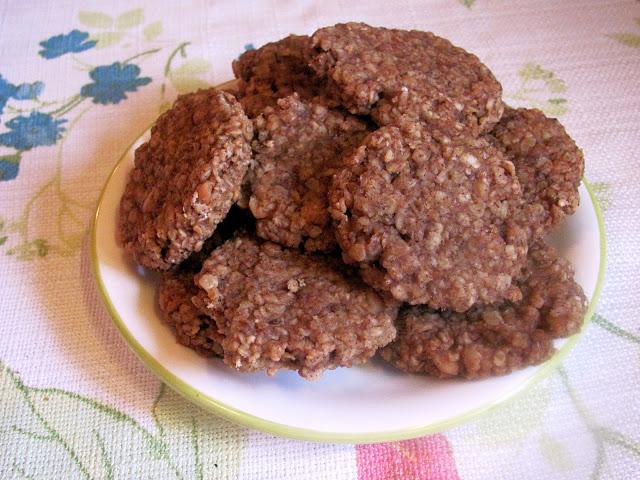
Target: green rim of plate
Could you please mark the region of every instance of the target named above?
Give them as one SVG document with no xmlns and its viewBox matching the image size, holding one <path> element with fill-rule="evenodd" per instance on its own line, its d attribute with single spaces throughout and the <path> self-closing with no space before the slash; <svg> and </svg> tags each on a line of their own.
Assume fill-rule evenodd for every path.
<svg viewBox="0 0 640 480">
<path fill-rule="evenodd" d="M 113 322 L 131 349 L 150 370 L 162 381 L 186 399 L 219 416 L 241 425 L 277 435 L 301 440 L 340 443 L 371 443 L 409 439 L 446 430 L 489 412 L 520 395 L 552 372 L 583 335 L 592 316 L 602 288 L 604 278 L 606 251 L 606 242 L 602 212 L 590 184 L 583 177 L 583 182 L 588 192 L 596 214 L 599 229 L 600 251 L 599 271 L 595 290 L 590 300 L 581 332 L 569 338 L 551 359 L 539 366 L 535 374 L 515 390 L 494 401 L 473 409 L 463 414 L 415 428 L 401 430 L 364 433 L 348 433 L 326 432 L 290 426 L 266 420 L 239 410 L 206 395 L 170 372 L 137 341 L 119 315 L 102 281 L 97 250 L 96 229 L 106 189 L 117 170 L 132 147 L 142 134 L 125 150 L 110 175 L 101 192 L 92 226 L 91 239 L 91 256 L 92 272 L 99 291 Z"/>
</svg>

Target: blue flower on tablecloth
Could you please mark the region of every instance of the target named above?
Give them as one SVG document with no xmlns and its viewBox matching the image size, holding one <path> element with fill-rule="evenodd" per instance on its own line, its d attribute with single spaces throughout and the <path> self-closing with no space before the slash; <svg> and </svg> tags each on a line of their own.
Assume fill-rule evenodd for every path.
<svg viewBox="0 0 640 480">
<path fill-rule="evenodd" d="M 16 90 L 16 87 L 4 79 L 0 73 L 0 114 L 2 114 L 4 108 L 7 102 L 14 94 Z"/>
<path fill-rule="evenodd" d="M 12 97 L 18 100 L 30 100 L 36 98 L 41 94 L 44 89 L 44 83 L 40 81 L 35 82 L 30 84 L 28 83 L 24 83 L 17 86 L 15 92 Z"/>
<path fill-rule="evenodd" d="M 19 170 L 20 154 L 18 153 L 13 155 L 8 155 L 0 157 L 0 181 L 6 181 L 15 179 L 17 177 Z"/>
<path fill-rule="evenodd" d="M 17 86 L 5 80 L 0 73 L 0 114 L 2 114 L 5 106 L 9 99 L 9 98 L 13 98 L 17 100 L 30 100 L 39 96 L 42 92 L 44 88 L 44 83 L 39 81 L 30 84 L 28 83 L 24 83 Z"/>
<path fill-rule="evenodd" d="M 89 84 L 84 85 L 81 89 L 81 94 L 88 97 L 92 97 L 94 103 L 105 104 L 116 104 L 127 98 L 125 92 L 135 92 L 139 86 L 143 86 L 151 82 L 151 78 L 147 77 L 139 77 L 141 70 L 136 64 L 123 64 L 118 61 L 108 66 L 100 66 L 93 69 L 89 75 L 94 82 Z"/>
<path fill-rule="evenodd" d="M 75 29 L 67 34 L 62 34 L 54 36 L 39 43 L 44 48 L 38 52 L 41 56 L 47 59 L 54 59 L 67 53 L 76 52 L 81 52 L 89 49 L 93 47 L 98 43 L 94 40 L 87 40 L 89 36 L 88 32 L 83 32 Z"/>
<path fill-rule="evenodd" d="M 67 121 L 63 119 L 54 119 L 51 115 L 33 111 L 29 116 L 21 115 L 13 118 L 5 125 L 11 130 L 0 135 L 0 144 L 14 148 L 20 151 L 26 151 L 38 146 L 53 145 L 61 136 L 65 129 L 61 125 Z"/>
</svg>

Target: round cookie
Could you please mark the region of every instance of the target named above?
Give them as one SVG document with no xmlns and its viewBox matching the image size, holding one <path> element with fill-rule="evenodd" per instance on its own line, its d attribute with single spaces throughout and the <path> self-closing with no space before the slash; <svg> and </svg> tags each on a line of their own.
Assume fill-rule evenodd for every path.
<svg viewBox="0 0 640 480">
<path fill-rule="evenodd" d="M 332 176 L 341 165 L 341 158 L 344 152 L 358 145 L 367 133 L 366 125 L 354 117 L 319 105 L 303 102 L 295 94 L 278 101 L 276 108 L 270 107 L 254 121 L 256 138 L 253 143 L 255 166 L 253 170 L 252 193 L 249 203 L 250 210 L 256 218 L 256 231 L 261 237 L 289 247 L 303 246 L 308 251 L 327 251 L 335 247 L 336 243 L 327 207 L 327 190 Z"/>
<path fill-rule="evenodd" d="M 532 239 L 541 237 L 563 221 L 565 217 L 574 213 L 580 202 L 578 190 L 584 171 L 584 159 L 583 154 L 561 124 L 556 119 L 548 118 L 540 110 L 523 108 L 515 109 L 507 107 L 502 118 L 491 133 L 497 145 L 513 163 L 523 192 L 523 202 L 520 213 L 530 228 Z"/>
<path fill-rule="evenodd" d="M 359 263 L 363 279 L 375 288 L 389 292 L 398 300 L 414 304 L 427 304 L 432 308 L 464 311 L 476 303 L 491 303 L 507 298 L 517 298 L 519 292 L 512 285 L 512 278 L 521 268 L 526 258 L 527 242 L 525 231 L 510 220 L 513 205 L 521 192 L 512 164 L 483 138 L 434 139 L 417 123 L 412 130 L 402 131 L 395 127 L 383 127 L 369 135 L 358 149 L 345 157 L 343 169 L 334 176 L 329 192 L 330 212 L 333 218 L 336 237 L 346 263 Z"/>
<path fill-rule="evenodd" d="M 314 99 L 318 103 L 328 103 L 323 94 L 323 83 L 307 65 L 310 59 L 311 49 L 310 37 L 303 35 L 291 35 L 278 41 L 266 44 L 258 49 L 244 52 L 232 65 L 235 77 L 239 79 L 238 90 L 238 97 L 248 115 L 252 118 L 257 116 L 268 106 L 275 106 L 277 100 L 296 92 L 304 99 L 309 100 Z"/>
<path fill-rule="evenodd" d="M 187 271 L 182 272 L 164 272 L 158 289 L 159 306 L 165 322 L 173 328 L 177 341 L 181 344 L 193 349 L 198 353 L 205 356 L 222 356 L 222 336 L 218 330 L 216 323 L 208 316 L 195 307 L 191 300 L 194 295 L 198 294 L 199 290 L 194 283 L 194 273 Z"/>
<path fill-rule="evenodd" d="M 333 261 L 324 258 L 304 255 L 269 242 L 262 243 L 248 237 L 239 237 L 229 241 L 213 252 L 194 281 L 202 289 L 193 302 L 215 320 L 224 336 L 222 342 L 225 364 L 242 371 L 266 370 L 267 374 L 274 374 L 279 369 L 296 369 L 303 378 L 317 379 L 324 370 L 344 366 L 348 367 L 366 362 L 381 347 L 392 341 L 395 336 L 394 320 L 397 312 L 397 303 L 385 300 L 355 277 L 346 275 Z"/>
<path fill-rule="evenodd" d="M 207 89 L 179 97 L 172 108 L 160 117 L 151 131 L 150 140 L 135 151 L 135 167 L 131 173 L 120 204 L 118 227 L 119 240 L 127 253 L 140 264 L 151 269 L 166 270 L 184 260 L 191 252 L 198 251 L 238 198 L 241 184 L 251 158 L 250 141 L 253 135 L 253 128 L 238 102 L 231 94 L 214 89 Z"/>
<path fill-rule="evenodd" d="M 398 335 L 395 341 L 382 350 L 383 358 L 401 370 L 413 373 L 423 373 L 438 377 L 462 377 L 473 379 L 506 374 L 514 370 L 540 363 L 550 357 L 554 350 L 552 339 L 575 334 L 582 325 L 586 308 L 586 299 L 581 288 L 574 280 L 572 266 L 565 260 L 558 257 L 554 249 L 540 241 L 531 247 L 526 266 L 517 282 L 523 294 L 522 300 L 494 306 L 475 307 L 465 313 L 439 312 L 422 306 L 410 307 L 401 312 L 397 321 Z"/>
<path fill-rule="evenodd" d="M 367 114 L 371 112 L 379 125 L 399 125 L 406 122 L 419 120 L 448 135 L 464 133 L 475 136 L 490 129 L 502 116 L 501 86 L 487 67 L 474 55 L 429 32 L 412 31 L 374 27 L 361 23 L 346 23 L 320 29 L 313 34 L 312 41 L 315 52 L 309 64 L 327 83 L 328 95 L 336 98 L 354 114 Z"/>
</svg>

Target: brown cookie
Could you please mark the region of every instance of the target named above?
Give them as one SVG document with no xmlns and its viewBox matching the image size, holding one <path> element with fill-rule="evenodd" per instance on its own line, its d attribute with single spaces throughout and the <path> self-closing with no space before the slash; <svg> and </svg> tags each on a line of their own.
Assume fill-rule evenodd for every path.
<svg viewBox="0 0 640 480">
<path fill-rule="evenodd" d="M 523 203 L 519 210 L 523 220 L 529 227 L 533 239 L 541 237 L 563 221 L 565 217 L 574 213 L 580 202 L 578 190 L 584 171 L 584 159 L 583 154 L 561 124 L 555 119 L 546 117 L 543 112 L 536 109 L 521 109 L 506 108 L 503 117 L 491 133 L 497 147 L 503 150 L 507 157 L 513 162 L 523 193 Z"/>
<path fill-rule="evenodd" d="M 555 250 L 541 241 L 531 247 L 527 263 L 517 282 L 523 294 L 522 300 L 494 306 L 475 307 L 465 313 L 439 312 L 423 306 L 411 307 L 402 311 L 397 321 L 398 335 L 395 341 L 382 350 L 382 357 L 401 370 L 413 373 L 424 373 L 441 378 L 458 376 L 473 379 L 506 374 L 514 370 L 541 363 L 550 357 L 554 351 L 552 339 L 575 334 L 582 325 L 586 309 L 586 299 L 580 286 L 574 281 L 571 264 L 558 256 Z"/>
<path fill-rule="evenodd" d="M 369 135 L 358 149 L 345 157 L 343 169 L 333 178 L 329 193 L 330 207 L 337 239 L 347 263 L 359 263 L 363 280 L 378 289 L 390 292 L 396 299 L 413 304 L 427 304 L 433 308 L 465 311 L 476 303 L 490 303 L 519 296 L 519 292 L 511 285 L 513 276 L 518 273 L 526 258 L 527 242 L 524 230 L 510 221 L 512 206 L 521 192 L 512 164 L 483 138 L 434 139 L 417 123 L 412 130 L 403 132 L 395 127 L 384 127 Z"/>
<path fill-rule="evenodd" d="M 218 224 L 213 234 L 205 241 L 201 250 L 192 254 L 177 267 L 182 272 L 189 272 L 193 275 L 201 270 L 203 264 L 214 250 L 219 247 L 225 242 L 236 235 L 245 234 L 251 235 L 255 233 L 255 219 L 248 210 L 241 208 L 237 204 L 232 206 L 224 220 Z"/>
<path fill-rule="evenodd" d="M 490 129 L 500 118 L 503 108 L 501 98 L 502 88 L 488 68 L 474 55 L 429 32 L 413 31 L 372 27 L 363 23 L 346 23 L 320 29 L 313 34 L 312 39 L 315 52 L 309 64 L 327 83 L 327 95 L 338 98 L 340 103 L 356 114 L 372 114 L 378 125 L 397 125 L 418 120 L 448 135 L 469 134 L 475 136 Z"/>
<path fill-rule="evenodd" d="M 174 329 L 176 338 L 179 343 L 188 347 L 205 356 L 222 356 L 222 336 L 218 330 L 216 323 L 208 316 L 195 307 L 191 300 L 194 295 L 198 294 L 199 290 L 194 283 L 194 273 L 187 271 L 179 272 L 164 272 L 158 290 L 159 305 L 165 322 Z"/>
<path fill-rule="evenodd" d="M 172 108 L 161 116 L 152 129 L 150 140 L 135 151 L 135 166 L 130 175 L 120 206 L 118 224 L 119 239 L 126 252 L 141 265 L 158 270 L 165 270 L 179 263 L 193 252 L 198 251 L 238 198 L 241 184 L 251 158 L 250 140 L 253 136 L 253 128 L 241 106 L 231 94 L 211 88 L 179 97 Z"/>
<path fill-rule="evenodd" d="M 252 195 L 249 204 L 251 211 L 257 220 L 256 227 L 259 236 L 289 247 L 303 245 L 307 251 L 327 251 L 335 247 L 335 239 L 327 207 L 327 190 L 332 176 L 340 166 L 343 153 L 357 146 L 367 133 L 366 125 L 351 115 L 331 110 L 319 105 L 304 102 L 295 94 L 278 101 L 276 108 L 270 107 L 254 121 L 256 134 L 253 146 L 255 157 L 255 166 L 253 170 Z"/>
<path fill-rule="evenodd" d="M 218 331 L 216 323 L 207 315 L 200 311 L 192 302 L 192 297 L 198 294 L 200 290 L 194 283 L 194 276 L 201 270 L 204 263 L 215 249 L 234 236 L 247 233 L 252 231 L 254 221 L 249 212 L 233 205 L 225 218 L 217 227 L 213 235 L 206 240 L 201 250 L 193 253 L 175 269 L 167 272 L 163 272 L 158 289 L 158 295 L 159 305 L 165 322 L 173 328 L 177 341 L 205 356 L 222 356 L 222 334 Z"/>
<path fill-rule="evenodd" d="M 233 69 L 235 76 L 239 79 L 238 90 L 238 97 L 248 115 L 252 118 L 257 116 L 268 106 L 275 106 L 278 99 L 288 96 L 295 92 L 303 99 L 325 104 L 331 103 L 324 98 L 324 85 L 307 64 L 310 58 L 311 50 L 310 37 L 302 35 L 291 35 L 283 39 L 264 45 L 258 49 L 245 52 L 233 63 Z"/>
<path fill-rule="evenodd" d="M 397 311 L 397 303 L 383 299 L 356 277 L 345 275 L 333 261 L 288 250 L 270 242 L 262 243 L 248 237 L 239 237 L 229 241 L 213 252 L 194 281 L 203 289 L 193 300 L 201 309 L 215 319 L 224 337 L 222 341 L 225 364 L 242 371 L 266 370 L 271 375 L 279 369 L 291 369 L 308 379 L 318 378 L 324 370 L 364 363 L 381 347 L 390 342 L 395 336 L 394 321 Z"/>
</svg>

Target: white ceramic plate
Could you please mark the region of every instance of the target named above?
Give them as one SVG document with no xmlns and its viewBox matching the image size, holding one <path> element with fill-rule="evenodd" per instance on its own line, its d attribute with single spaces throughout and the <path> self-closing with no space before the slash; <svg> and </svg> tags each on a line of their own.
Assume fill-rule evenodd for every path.
<svg viewBox="0 0 640 480">
<path fill-rule="evenodd" d="M 121 158 L 104 188 L 95 217 L 92 239 L 92 253 L 95 278 L 113 321 L 129 345 L 145 364 L 168 385 L 193 402 L 232 421 L 276 434 L 302 439 L 338 442 L 373 442 L 410 438 L 445 429 L 486 411 L 514 395 L 550 372 L 578 339 L 578 335 L 555 342 L 559 352 L 546 363 L 504 376 L 478 381 L 436 380 L 421 376 L 403 374 L 376 360 L 363 367 L 327 371 L 319 381 L 307 382 L 292 372 L 280 372 L 274 377 L 258 374 L 238 373 L 228 368 L 218 359 L 205 359 L 176 342 L 169 328 L 162 323 L 156 305 L 156 276 L 134 266 L 125 259 L 115 240 L 116 211 L 129 173 L 133 165 L 133 153 L 136 147 L 148 139 L 148 131 Z M 577 279 L 590 300 L 586 322 L 592 314 L 602 281 L 604 266 L 604 233 L 600 214 L 594 197 L 586 182 L 580 187 L 581 205 L 551 240 L 574 265 Z"/>
</svg>

